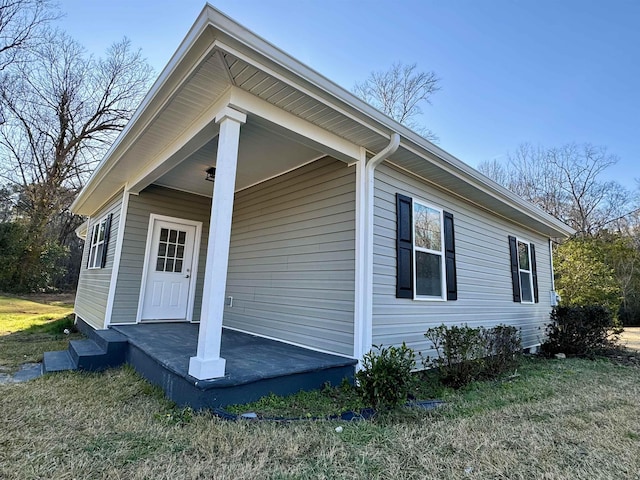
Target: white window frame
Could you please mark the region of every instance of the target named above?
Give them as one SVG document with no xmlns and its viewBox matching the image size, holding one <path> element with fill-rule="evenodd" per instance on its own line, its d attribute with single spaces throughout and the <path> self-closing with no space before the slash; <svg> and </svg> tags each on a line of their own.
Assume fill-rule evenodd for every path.
<svg viewBox="0 0 640 480">
<path fill-rule="evenodd" d="M 91 229 L 91 234 L 89 238 L 89 253 L 87 267 L 88 270 L 99 269 L 103 268 L 101 264 L 101 258 L 96 258 L 99 251 L 99 246 L 102 245 L 104 250 L 105 239 L 107 233 L 106 230 L 106 226 L 108 215 L 107 215 L 94 224 Z M 100 240 L 100 229 L 103 230 L 102 240 Z M 95 236 L 95 242 L 93 241 Z"/>
<path fill-rule="evenodd" d="M 429 203 L 418 199 L 412 198 L 412 228 L 413 268 L 413 287 L 414 300 L 421 301 L 446 301 L 446 280 L 444 242 L 444 210 Z M 441 250 L 439 251 L 416 246 L 416 225 L 415 204 L 437 211 L 440 219 L 440 236 Z M 417 283 L 417 251 L 441 256 L 440 257 L 441 295 L 437 296 L 419 295 Z"/>
<path fill-rule="evenodd" d="M 531 255 L 531 244 L 532 242 L 516 237 L 516 249 L 518 265 L 518 278 L 520 290 L 520 303 L 525 304 L 535 304 L 535 298 L 533 280 L 533 267 Z M 527 270 L 521 268 L 520 264 L 519 243 L 527 244 L 527 253 L 528 257 L 529 269 Z M 522 273 L 526 273 L 528 274 L 531 296 L 531 300 L 529 301 L 524 299 L 522 284 Z"/>
</svg>

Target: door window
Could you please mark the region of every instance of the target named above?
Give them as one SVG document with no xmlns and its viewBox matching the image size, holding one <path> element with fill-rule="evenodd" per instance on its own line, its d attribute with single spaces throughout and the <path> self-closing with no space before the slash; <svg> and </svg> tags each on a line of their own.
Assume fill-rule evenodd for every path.
<svg viewBox="0 0 640 480">
<path fill-rule="evenodd" d="M 186 238 L 186 232 L 184 231 L 166 228 L 161 228 L 158 249 L 156 264 L 156 271 L 161 272 L 168 272 L 181 273 L 183 269 L 183 263 Z"/>
</svg>

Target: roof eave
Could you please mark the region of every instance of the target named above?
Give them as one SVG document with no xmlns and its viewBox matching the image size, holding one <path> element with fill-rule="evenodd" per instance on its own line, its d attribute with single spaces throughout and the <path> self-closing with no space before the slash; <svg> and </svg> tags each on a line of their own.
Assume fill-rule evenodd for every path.
<svg viewBox="0 0 640 480">
<path fill-rule="evenodd" d="M 165 86 L 169 78 L 173 76 L 179 66 L 212 21 L 211 5 L 206 4 L 191 28 L 138 107 L 125 127 L 120 133 L 92 174 L 84 187 L 73 202 L 70 208 L 73 213 L 89 214 L 83 211 L 83 207 L 99 183 L 104 180 L 126 149 L 127 140 L 137 129 L 142 128 L 139 124 L 144 114 L 148 112 L 161 91 Z"/>
<path fill-rule="evenodd" d="M 217 19 L 214 26 L 227 36 L 242 44 L 283 68 L 285 72 L 289 72 L 288 80 L 295 85 L 303 81 L 328 95 L 330 103 L 339 100 L 342 108 L 356 112 L 361 122 L 374 131 L 389 138 L 394 131 L 402 136 L 404 144 L 418 148 L 437 158 L 445 164 L 453 168 L 454 172 L 463 180 L 477 188 L 485 190 L 497 199 L 530 216 L 556 233 L 559 238 L 575 234 L 575 230 L 495 182 L 447 152 L 417 134 L 405 126 L 387 116 L 342 87 L 297 60 L 274 45 L 244 27 L 213 7 L 209 5 L 212 22 Z"/>
<path fill-rule="evenodd" d="M 218 32 L 244 46 L 267 61 L 279 66 L 282 72 L 294 87 L 307 89 L 311 88 L 322 97 L 322 101 L 349 113 L 371 131 L 387 139 L 396 131 L 402 138 L 402 144 L 415 151 L 423 152 L 418 155 L 426 161 L 435 162 L 466 183 L 483 191 L 546 226 L 560 237 L 569 236 L 575 233 L 571 228 L 491 180 L 455 157 L 384 114 L 327 78 L 303 64 L 280 49 L 236 22 L 207 3 L 186 36 L 126 126 L 107 153 L 71 207 L 75 213 L 88 213 L 84 207 L 97 185 L 104 180 L 135 137 L 143 131 L 146 124 L 143 117 L 154 116 L 165 95 L 165 87 L 185 68 L 183 64 L 198 42 L 211 46 Z M 210 38 L 205 36 L 208 27 L 213 27 Z"/>
</svg>

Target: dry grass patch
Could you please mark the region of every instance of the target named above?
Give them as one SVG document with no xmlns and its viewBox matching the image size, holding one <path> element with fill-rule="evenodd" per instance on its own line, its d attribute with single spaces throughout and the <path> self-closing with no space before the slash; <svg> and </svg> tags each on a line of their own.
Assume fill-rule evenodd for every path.
<svg viewBox="0 0 640 480">
<path fill-rule="evenodd" d="M 374 421 L 343 424 L 343 433 L 335 433 L 336 422 L 224 422 L 207 413 L 196 413 L 175 408 L 130 369 L 111 370 L 103 374 L 69 373 L 49 376 L 24 384 L 0 386 L 3 408 L 0 414 L 0 478 L 15 479 L 56 478 L 173 479 L 177 478 L 256 479 L 344 479 L 430 478 L 519 479 L 542 478 L 637 479 L 640 474 L 640 405 L 640 369 L 616 365 L 609 362 L 572 359 L 564 361 L 527 360 L 518 377 L 506 382 L 478 383 L 460 391 L 447 393 L 448 405 L 433 412 L 405 411 L 386 415 Z"/>
</svg>

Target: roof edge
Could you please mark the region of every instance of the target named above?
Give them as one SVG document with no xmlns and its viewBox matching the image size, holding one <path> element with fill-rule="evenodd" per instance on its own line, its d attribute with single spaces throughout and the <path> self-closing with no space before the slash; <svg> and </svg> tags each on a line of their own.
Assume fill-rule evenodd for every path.
<svg viewBox="0 0 640 480">
<path fill-rule="evenodd" d="M 193 25 L 151 87 L 124 128 L 119 134 L 96 168 L 83 188 L 70 206 L 72 213 L 80 210 L 95 188 L 114 166 L 117 151 L 122 148 L 125 140 L 134 129 L 139 127 L 138 122 L 173 73 L 189 51 L 211 22 L 211 5 L 207 3 L 203 8 Z"/>
<path fill-rule="evenodd" d="M 341 102 L 346 109 L 354 110 L 377 124 L 372 130 L 389 132 L 389 138 L 393 132 L 398 133 L 415 148 L 421 149 L 440 160 L 446 165 L 453 167 L 456 176 L 517 209 L 541 222 L 562 236 L 574 235 L 575 230 L 533 204 L 520 197 L 459 159 L 378 110 L 341 86 L 301 62 L 271 43 L 235 21 L 209 4 L 207 4 L 212 24 L 223 33 L 260 54 L 270 61 L 275 63 L 297 77 Z"/>
<path fill-rule="evenodd" d="M 463 181 L 505 203 L 549 227 L 563 236 L 569 236 L 575 233 L 572 228 L 495 182 L 467 164 L 376 109 L 336 83 L 309 67 L 207 3 L 181 43 L 144 98 L 127 125 L 116 139 L 71 206 L 72 211 L 80 211 L 97 186 L 108 174 L 115 165 L 118 159 L 147 125 L 141 119 L 146 114 L 154 116 L 153 110 L 146 112 L 155 101 L 161 102 L 163 98 L 157 98 L 197 43 L 203 38 L 208 27 L 234 40 L 282 69 L 288 81 L 304 89 L 312 88 L 324 101 L 350 113 L 358 121 L 377 134 L 390 138 L 393 133 L 398 133 L 402 138 L 401 143 L 427 161 L 435 162 Z M 212 32 L 212 44 L 215 37 Z"/>
</svg>

